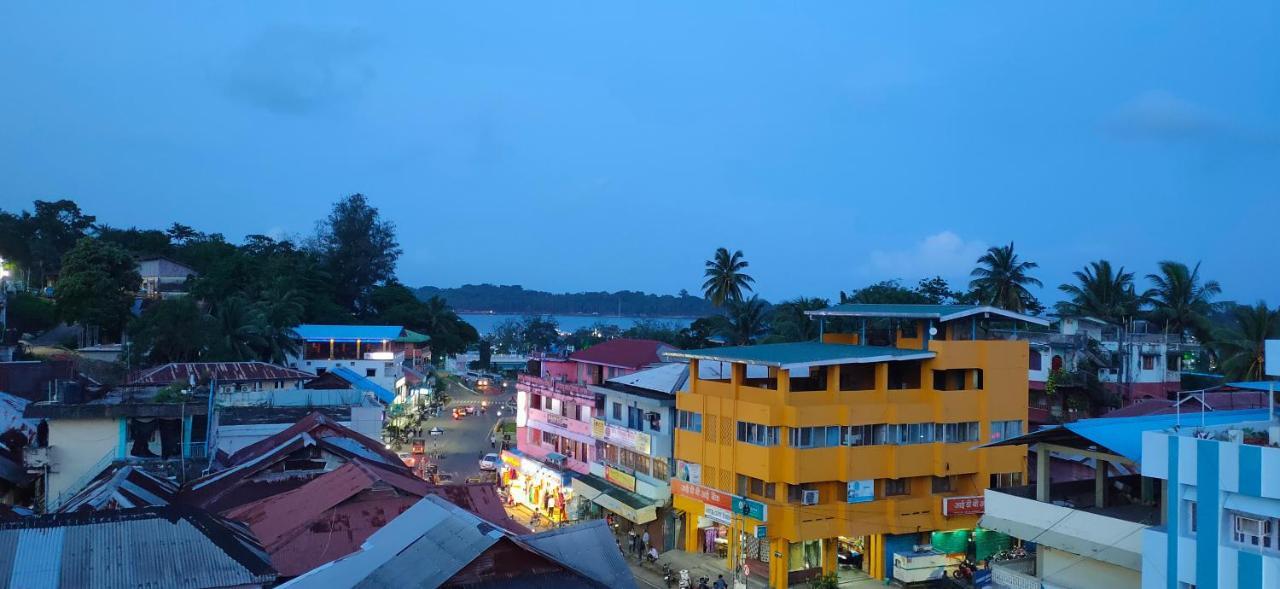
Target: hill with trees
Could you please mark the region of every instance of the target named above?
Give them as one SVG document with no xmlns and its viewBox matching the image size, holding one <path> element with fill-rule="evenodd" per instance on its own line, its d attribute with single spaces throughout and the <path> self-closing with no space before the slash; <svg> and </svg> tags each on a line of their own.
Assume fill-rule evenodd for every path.
<svg viewBox="0 0 1280 589">
<path fill-rule="evenodd" d="M 505 314 L 535 314 L 612 315 L 662 317 L 697 317 L 713 313 L 715 308 L 704 298 L 682 290 L 678 295 L 659 295 L 636 291 L 557 293 L 525 289 L 518 285 L 470 284 L 455 288 L 422 287 L 417 290 L 417 296 L 424 300 L 437 295 L 458 311 L 489 312 Z"/>
</svg>

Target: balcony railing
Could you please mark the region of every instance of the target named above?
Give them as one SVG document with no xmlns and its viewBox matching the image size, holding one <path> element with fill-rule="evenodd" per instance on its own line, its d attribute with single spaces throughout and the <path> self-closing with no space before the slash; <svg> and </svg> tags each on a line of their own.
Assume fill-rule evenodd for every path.
<svg viewBox="0 0 1280 589">
<path fill-rule="evenodd" d="M 1023 559 L 1007 560 L 991 563 L 992 577 L 992 586 L 1001 589 L 1041 589 L 1042 585 L 1040 579 L 1035 576 L 1035 557 L 1031 556 Z"/>
<path fill-rule="evenodd" d="M 584 386 L 575 383 L 553 382 L 534 376 L 522 374 L 518 376 L 517 385 L 531 393 L 562 398 L 569 398 L 594 404 L 596 395 Z"/>
</svg>

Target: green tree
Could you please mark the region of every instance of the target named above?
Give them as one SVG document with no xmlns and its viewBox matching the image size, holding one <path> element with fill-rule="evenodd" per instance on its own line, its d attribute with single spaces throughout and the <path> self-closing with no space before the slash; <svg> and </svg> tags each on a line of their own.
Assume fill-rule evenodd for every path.
<svg viewBox="0 0 1280 589">
<path fill-rule="evenodd" d="M 129 328 L 131 361 L 134 365 L 147 363 L 160 364 L 171 362 L 194 362 L 202 358 L 208 346 L 212 328 L 211 319 L 200 310 L 196 302 L 188 297 L 158 301 L 148 306 L 141 316 L 131 322 Z"/>
<path fill-rule="evenodd" d="M 918 291 L 904 287 L 899 280 L 886 280 L 846 293 L 842 290 L 839 294 L 841 304 L 928 304 L 933 302 L 929 296 Z"/>
<path fill-rule="evenodd" d="M 558 324 L 552 316 L 531 315 L 523 318 L 521 324 L 523 333 L 524 343 L 528 351 L 548 351 L 559 342 Z"/>
<path fill-rule="evenodd" d="M 752 291 L 753 278 L 743 271 L 750 265 L 744 258 L 741 249 L 730 254 L 728 250 L 722 247 L 716 250 L 713 259 L 705 262 L 706 268 L 704 272 L 706 279 L 703 285 L 705 297 L 718 307 L 724 306 L 728 301 L 741 301 L 743 297 L 743 291 Z"/>
<path fill-rule="evenodd" d="M 258 327 L 258 344 L 257 357 L 262 360 L 278 364 L 284 364 L 288 357 L 298 353 L 298 344 L 297 335 L 294 329 L 301 321 L 304 310 L 303 298 L 297 290 L 285 290 L 278 284 L 275 289 L 268 292 L 266 297 L 255 304 L 253 309 Z"/>
<path fill-rule="evenodd" d="M 1059 303 L 1059 311 L 1065 315 L 1089 316 L 1115 323 L 1120 323 L 1137 315 L 1141 304 L 1141 299 L 1135 291 L 1133 272 L 1126 272 L 1122 266 L 1116 271 L 1108 260 L 1098 260 L 1073 273 L 1077 280 L 1077 284 L 1063 284 L 1058 288 L 1070 298 Z"/>
<path fill-rule="evenodd" d="M 8 327 L 15 330 L 20 334 L 28 333 L 33 334 L 38 334 L 49 329 L 57 324 L 57 313 L 54 304 L 45 299 L 26 293 L 9 294 L 7 314 Z"/>
<path fill-rule="evenodd" d="M 765 303 L 754 295 L 750 298 L 745 300 L 730 300 L 726 308 L 726 315 L 721 318 L 719 333 L 732 345 L 748 345 L 753 343 L 768 330 L 769 313 Z"/>
<path fill-rule="evenodd" d="M 766 338 L 766 342 L 796 342 L 817 340 L 819 336 L 819 323 L 807 315 L 805 311 L 814 311 L 826 308 L 830 305 L 826 299 L 799 297 L 778 304 L 772 308 L 770 335 Z"/>
<path fill-rule="evenodd" d="M 1028 273 L 1039 266 L 1036 262 L 1022 261 L 1014 251 L 1014 243 L 1010 242 L 1007 246 L 990 247 L 977 261 L 978 265 L 970 273 L 973 278 L 969 287 L 976 293 L 981 303 L 1020 313 L 1042 308 L 1028 289 L 1027 285 L 1042 286 L 1042 282 Z"/>
<path fill-rule="evenodd" d="M 1230 310 L 1231 324 L 1215 333 L 1212 344 L 1219 361 L 1219 369 L 1231 380 L 1263 380 L 1265 373 L 1265 340 L 1280 337 L 1280 309 L 1270 309 L 1264 301 L 1259 301 L 1255 306 L 1237 306 Z"/>
<path fill-rule="evenodd" d="M 141 282 L 134 259 L 120 246 L 85 237 L 80 239 L 62 260 L 60 274 L 55 289 L 55 299 L 59 315 L 65 320 L 87 326 L 97 326 L 110 336 L 120 334 L 127 322 L 132 304 L 138 292 Z"/>
<path fill-rule="evenodd" d="M 33 276 L 32 284 L 44 284 L 48 276 L 59 273 L 67 255 L 87 233 L 95 221 L 96 217 L 84 214 L 74 201 L 64 199 L 56 201 L 34 201 L 34 214 L 29 216 L 24 215 L 28 229 L 27 235 L 30 242 L 31 263 L 35 268 L 38 279 Z"/>
<path fill-rule="evenodd" d="M 261 316 L 251 303 L 238 296 L 233 296 L 219 303 L 212 314 L 213 320 L 213 335 L 208 352 L 211 361 L 244 361 L 258 359 L 258 352 L 266 347 L 263 335 L 263 326 Z"/>
<path fill-rule="evenodd" d="M 1211 312 L 1213 297 L 1221 293 L 1219 282 L 1212 280 L 1202 281 L 1199 273 L 1200 263 L 1189 269 L 1186 264 L 1166 260 L 1159 263 L 1159 273 L 1146 275 L 1153 287 L 1144 293 L 1143 298 L 1153 306 L 1150 312 L 1151 319 L 1164 324 L 1170 332 L 1183 336 L 1189 331 L 1203 341 L 1209 334 L 1208 316 Z"/>
<path fill-rule="evenodd" d="M 396 237 L 394 223 L 381 217 L 379 211 L 368 203 L 367 198 L 361 194 L 354 194 L 335 203 L 329 215 L 317 228 L 315 242 L 333 279 L 335 299 L 338 304 L 359 314 L 369 305 L 369 297 L 375 285 L 393 279 L 396 262 L 402 252 Z"/>
</svg>

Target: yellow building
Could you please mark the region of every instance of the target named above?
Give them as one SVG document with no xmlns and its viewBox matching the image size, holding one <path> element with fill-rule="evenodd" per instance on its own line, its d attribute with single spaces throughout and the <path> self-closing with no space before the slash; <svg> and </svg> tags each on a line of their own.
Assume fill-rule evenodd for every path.
<svg viewBox="0 0 1280 589">
<path fill-rule="evenodd" d="M 1028 344 L 1010 337 L 1022 323 L 1047 324 L 1044 320 L 983 306 L 947 305 L 849 305 L 809 313 L 822 324 L 822 341 L 731 347 L 669 353 L 690 362 L 690 381 L 677 398 L 675 507 L 684 513 L 684 550 L 723 553 L 728 568 L 755 561 L 751 576 L 767 574 L 771 587 L 787 587 L 815 574 L 835 571 L 840 543 L 858 546 L 864 571 L 879 579 L 891 574 L 892 553 L 930 542 L 929 532 L 974 528 L 985 488 L 1022 484 L 1026 474 L 1026 447 L 974 448 L 984 443 L 1025 432 L 1027 414 Z"/>
</svg>

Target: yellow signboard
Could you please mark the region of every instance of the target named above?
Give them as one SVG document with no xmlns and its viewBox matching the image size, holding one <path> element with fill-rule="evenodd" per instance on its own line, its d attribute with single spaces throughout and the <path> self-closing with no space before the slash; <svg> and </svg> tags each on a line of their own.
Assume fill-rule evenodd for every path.
<svg viewBox="0 0 1280 589">
<path fill-rule="evenodd" d="M 606 480 L 632 492 L 635 492 L 636 486 L 636 477 L 612 466 L 606 466 L 605 471 L 605 476 Z"/>
</svg>

